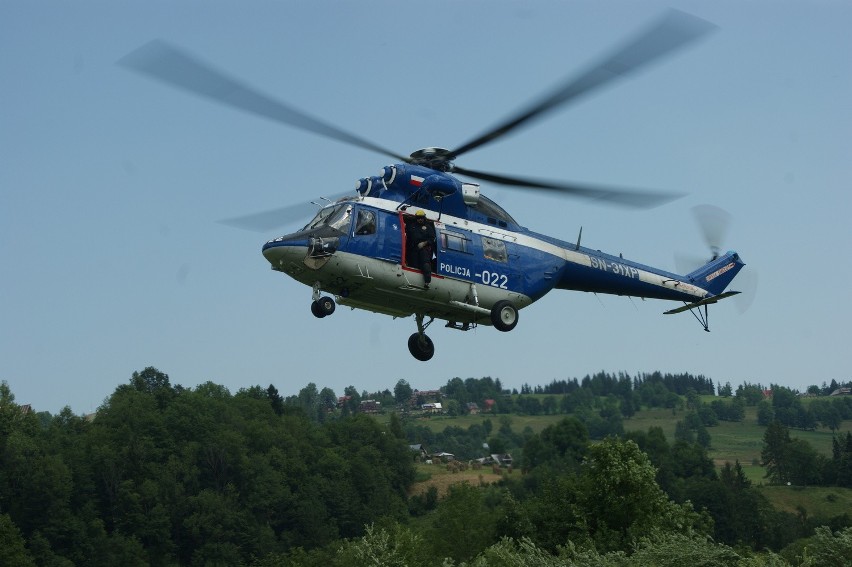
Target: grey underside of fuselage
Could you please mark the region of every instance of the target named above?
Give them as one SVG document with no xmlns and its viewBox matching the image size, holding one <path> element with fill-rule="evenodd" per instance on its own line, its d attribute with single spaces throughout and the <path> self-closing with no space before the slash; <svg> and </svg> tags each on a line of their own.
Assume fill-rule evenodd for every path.
<svg viewBox="0 0 852 567">
<path fill-rule="evenodd" d="M 429 289 L 424 288 L 423 276 L 420 272 L 402 267 L 397 261 L 371 258 L 337 251 L 315 270 L 302 261 L 292 259 L 284 261 L 273 268 L 308 286 L 313 286 L 318 282 L 322 291 L 334 295 L 337 302 L 342 305 L 397 317 L 407 317 L 417 312 L 438 319 L 463 323 L 491 324 L 488 310 L 497 301 L 509 299 L 519 309 L 533 302 L 525 295 L 464 280 L 433 274 Z"/>
</svg>

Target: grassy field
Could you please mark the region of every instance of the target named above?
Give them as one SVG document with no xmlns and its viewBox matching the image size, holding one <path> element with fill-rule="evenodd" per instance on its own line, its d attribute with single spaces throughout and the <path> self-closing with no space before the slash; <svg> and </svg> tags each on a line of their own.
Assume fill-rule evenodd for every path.
<svg viewBox="0 0 852 567">
<path fill-rule="evenodd" d="M 719 468 L 728 462 L 739 460 L 750 480 L 761 484 L 764 480 L 764 469 L 759 466 L 763 444 L 764 427 L 757 424 L 757 411 L 755 407 L 748 407 L 743 422 L 732 422 L 720 421 L 718 425 L 707 429 L 711 437 L 711 446 L 708 453 Z M 437 433 L 453 426 L 465 429 L 474 424 L 479 424 L 490 418 L 494 430 L 500 427 L 501 418 L 509 417 L 513 431 L 521 433 L 528 427 L 536 433 L 564 418 L 564 414 L 531 416 L 512 414 L 507 416 L 495 415 L 436 416 L 416 418 L 415 424 L 425 425 Z M 686 411 L 682 409 L 645 409 L 638 412 L 631 418 L 624 421 L 625 431 L 646 431 L 651 427 L 660 427 L 669 441 L 673 443 L 676 423 L 684 418 Z M 791 437 L 805 440 L 820 453 L 830 457 L 832 450 L 832 432 L 827 429 L 821 428 L 814 431 L 789 430 Z M 840 434 L 845 435 L 846 431 L 852 431 L 852 420 L 841 424 Z"/>
<path fill-rule="evenodd" d="M 831 487 L 798 487 L 776 486 L 763 486 L 759 488 L 777 510 L 796 514 L 800 514 L 803 510 L 809 517 L 827 519 L 840 515 L 852 513 L 852 489 Z"/>
<path fill-rule="evenodd" d="M 796 514 L 804 513 L 809 517 L 826 519 L 852 511 L 852 489 L 825 487 L 797 487 L 765 485 L 765 469 L 759 465 L 765 428 L 757 424 L 756 408 L 749 407 L 743 422 L 720 422 L 717 426 L 708 428 L 711 438 L 711 448 L 707 452 L 719 468 L 725 463 L 739 460 L 747 476 L 769 500 L 776 509 Z M 445 465 L 432 465 L 418 464 L 418 481 L 412 488 L 412 494 L 424 493 L 431 486 L 436 486 L 441 497 L 453 483 L 466 482 L 475 485 L 497 482 L 502 476 L 493 474 L 490 468 L 477 471 L 450 472 Z M 684 418 L 685 410 L 657 409 L 645 409 L 623 423 L 626 431 L 646 431 L 651 427 L 661 427 L 669 442 L 673 442 L 676 423 Z M 439 416 L 417 418 L 414 423 L 427 426 L 437 433 L 453 425 L 467 430 L 470 425 L 480 424 L 486 419 L 490 419 L 495 430 L 500 427 L 501 415 L 468 415 L 459 417 Z M 513 431 L 521 433 L 528 427 L 538 434 L 546 427 L 563 419 L 565 415 L 524 416 L 512 414 L 508 416 Z M 813 431 L 790 430 L 791 437 L 804 439 L 820 453 L 830 457 L 832 450 L 832 434 L 827 428 Z M 852 420 L 841 424 L 840 435 L 852 430 Z"/>
<path fill-rule="evenodd" d="M 720 421 L 717 426 L 708 428 L 711 438 L 710 457 L 722 464 L 726 461 L 733 462 L 738 459 L 743 465 L 759 462 L 765 427 L 757 424 L 756 408 L 748 407 L 743 422 L 732 422 Z M 669 441 L 673 442 L 676 423 L 684 418 L 686 410 L 656 409 L 646 409 L 636 413 L 633 417 L 624 421 L 625 431 L 646 431 L 651 427 L 660 427 Z M 416 418 L 414 423 L 427 426 L 435 432 L 440 432 L 451 426 L 465 429 L 474 424 L 481 424 L 485 419 L 490 419 L 495 431 L 500 425 L 500 421 L 503 415 L 482 415 L 446 416 L 436 416 Z M 535 434 L 566 417 L 564 414 L 531 416 L 512 414 L 507 416 L 511 421 L 512 430 L 519 433 L 529 427 Z M 814 431 L 789 430 L 791 437 L 804 439 L 820 453 L 831 456 L 832 448 L 832 432 L 827 429 L 821 428 Z M 846 421 L 841 424 L 840 433 L 844 436 L 846 431 L 852 431 L 852 421 Z"/>
<path fill-rule="evenodd" d="M 775 509 L 811 518 L 826 520 L 852 511 L 852 489 L 821 487 L 771 486 L 765 484 L 765 469 L 759 465 L 763 446 L 764 427 L 757 424 L 757 411 L 755 407 L 748 407 L 743 422 L 720 421 L 717 426 L 708 428 L 711 438 L 711 446 L 708 453 L 718 467 L 723 467 L 725 463 L 739 461 L 748 477 L 768 499 Z M 509 418 L 513 432 L 521 433 L 528 428 L 537 433 L 567 416 L 561 414 L 532 416 L 512 415 L 497 415 L 435 416 L 415 418 L 415 424 L 426 426 L 438 433 L 450 426 L 464 429 L 490 418 L 494 432 L 500 427 L 502 419 Z M 490 468 L 452 472 L 444 465 L 418 464 L 417 469 L 418 482 L 412 487 L 411 494 L 420 494 L 435 486 L 440 497 L 444 496 L 451 485 L 465 481 L 475 486 L 499 481 L 507 471 L 495 475 Z M 646 431 L 653 426 L 661 428 L 669 442 L 673 444 L 676 423 L 684 418 L 686 411 L 682 409 L 646 409 L 636 413 L 632 418 L 624 420 L 625 431 Z M 832 434 L 830 430 L 822 428 L 814 431 L 789 430 L 791 437 L 805 440 L 822 455 L 830 456 L 832 452 Z M 839 433 L 845 437 L 846 431 L 852 431 L 852 421 L 842 422 Z M 708 397 L 705 402 L 718 398 Z"/>
<path fill-rule="evenodd" d="M 482 484 L 496 483 L 502 479 L 502 475 L 510 473 L 493 474 L 491 467 L 485 467 L 480 470 L 469 469 L 465 471 L 452 472 L 443 464 L 435 464 L 429 465 L 421 463 L 417 465 L 417 478 L 421 479 L 412 486 L 409 495 L 424 494 L 431 485 L 437 488 L 439 497 L 445 496 L 450 486 L 456 484 L 466 482 L 474 486 L 478 486 Z"/>
<path fill-rule="evenodd" d="M 500 427 L 502 417 L 508 417 L 511 422 L 511 427 L 514 432 L 522 433 L 529 426 L 534 433 L 539 433 L 546 427 L 563 419 L 567 415 L 550 415 L 528 416 L 513 414 L 506 415 L 502 414 L 494 415 L 482 414 L 478 415 L 469 415 L 454 417 L 440 415 L 417 418 L 414 423 L 427 426 L 435 432 L 442 432 L 448 427 L 460 427 L 464 430 L 475 424 L 481 424 L 487 419 L 491 420 L 494 432 Z"/>
</svg>

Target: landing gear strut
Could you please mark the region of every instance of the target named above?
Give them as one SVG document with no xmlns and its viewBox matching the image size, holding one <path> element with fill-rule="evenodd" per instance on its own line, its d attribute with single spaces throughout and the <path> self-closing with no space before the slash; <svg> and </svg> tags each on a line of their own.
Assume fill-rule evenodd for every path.
<svg viewBox="0 0 852 567">
<path fill-rule="evenodd" d="M 433 320 L 432 318 L 424 324 L 424 315 L 419 313 L 415 315 L 418 331 L 410 336 L 408 342 L 408 347 L 410 352 L 415 359 L 422 361 L 428 361 L 433 357 L 435 350 L 433 341 L 425 334 L 425 330 Z"/>
</svg>

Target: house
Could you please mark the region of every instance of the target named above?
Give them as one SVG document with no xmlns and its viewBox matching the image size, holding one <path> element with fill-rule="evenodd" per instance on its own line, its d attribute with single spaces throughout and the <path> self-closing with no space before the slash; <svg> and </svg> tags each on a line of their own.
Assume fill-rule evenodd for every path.
<svg viewBox="0 0 852 567">
<path fill-rule="evenodd" d="M 429 454 L 425 447 L 421 444 L 412 444 L 408 446 L 410 450 L 414 456 L 415 460 L 418 460 L 424 462 L 429 459 Z"/>
<path fill-rule="evenodd" d="M 428 403 L 422 404 L 421 409 L 426 413 L 443 413 L 442 403 L 436 402 L 434 403 Z"/>
<path fill-rule="evenodd" d="M 496 403 L 494 399 L 487 399 L 483 401 L 484 405 L 484 409 L 483 411 L 487 412 L 491 412 L 494 410 L 495 406 Z"/>
<path fill-rule="evenodd" d="M 359 412 L 368 413 L 379 413 L 381 410 L 381 402 L 372 399 L 370 400 L 362 400 L 359 405 Z"/>
<path fill-rule="evenodd" d="M 830 393 L 830 396 L 851 395 L 852 395 L 852 388 L 846 387 L 842 387 L 835 390 Z"/>
<path fill-rule="evenodd" d="M 417 390 L 413 390 L 411 398 L 409 400 L 409 406 L 416 407 L 425 403 L 432 402 L 440 402 L 443 396 L 442 392 L 439 390 Z"/>
<path fill-rule="evenodd" d="M 440 452 L 432 455 L 431 457 L 432 461 L 447 462 L 455 460 L 455 455 L 450 453 L 444 452 Z"/>
<path fill-rule="evenodd" d="M 477 415 L 479 412 L 479 407 L 477 403 L 473 402 L 466 403 L 466 407 L 468 414 L 473 415 Z"/>
<path fill-rule="evenodd" d="M 513 461 L 511 455 L 507 453 L 503 454 L 491 454 L 490 456 L 493 461 L 501 467 L 512 467 Z"/>
<path fill-rule="evenodd" d="M 513 463 L 512 458 L 510 454 L 506 453 L 507 454 L 491 454 L 488 456 L 476 460 L 483 465 L 487 466 L 496 464 L 500 467 L 511 467 Z"/>
</svg>

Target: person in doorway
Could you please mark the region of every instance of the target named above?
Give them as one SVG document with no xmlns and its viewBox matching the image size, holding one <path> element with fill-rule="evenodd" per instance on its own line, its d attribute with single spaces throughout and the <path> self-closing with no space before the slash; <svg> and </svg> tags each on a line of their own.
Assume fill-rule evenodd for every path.
<svg viewBox="0 0 852 567">
<path fill-rule="evenodd" d="M 431 281 L 432 259 L 436 242 L 436 234 L 434 224 L 427 219 L 424 210 L 418 210 L 415 214 L 415 220 L 406 226 L 406 238 L 411 251 L 416 255 L 407 263 L 415 267 L 423 270 L 424 286 L 427 290 Z"/>
</svg>

